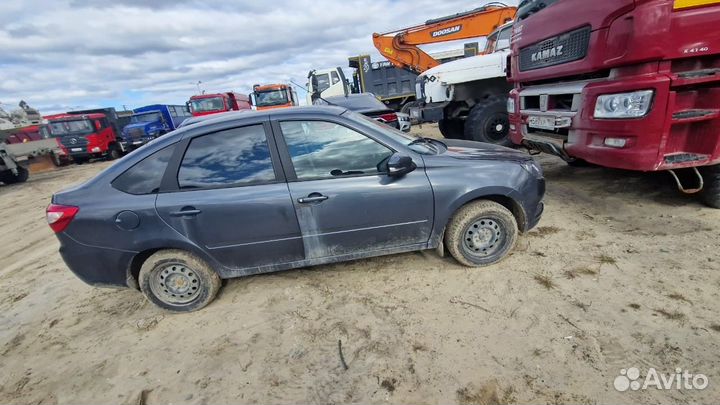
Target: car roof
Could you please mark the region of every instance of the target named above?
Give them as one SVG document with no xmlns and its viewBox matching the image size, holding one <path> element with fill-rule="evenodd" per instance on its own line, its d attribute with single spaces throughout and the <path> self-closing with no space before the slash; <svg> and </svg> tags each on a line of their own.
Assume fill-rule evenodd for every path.
<svg viewBox="0 0 720 405">
<path fill-rule="evenodd" d="M 279 115 L 286 116 L 315 114 L 340 115 L 346 111 L 346 108 L 335 106 L 300 106 L 287 108 L 255 111 L 257 110 L 246 110 L 232 111 L 195 117 L 191 117 L 184 121 L 181 127 L 184 128 L 192 125 L 195 128 L 200 128 L 207 125 L 212 125 L 240 119 L 256 117 L 265 117 L 272 118 Z"/>
</svg>

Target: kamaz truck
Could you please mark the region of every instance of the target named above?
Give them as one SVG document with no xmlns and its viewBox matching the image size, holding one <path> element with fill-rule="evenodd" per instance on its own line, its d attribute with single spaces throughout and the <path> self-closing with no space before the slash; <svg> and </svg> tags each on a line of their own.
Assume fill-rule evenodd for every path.
<svg viewBox="0 0 720 405">
<path fill-rule="evenodd" d="M 707 205 L 720 209 L 720 28 L 720 0 L 603 0 L 589 3 L 585 0 L 525 0 L 520 4 L 512 38 L 510 79 L 514 84 L 507 106 L 510 116 L 510 136 L 514 143 L 531 149 L 556 155 L 571 164 L 590 163 L 606 167 L 642 171 L 668 171 L 681 191 L 698 194 Z"/>
<path fill-rule="evenodd" d="M 191 115 L 186 105 L 165 105 L 155 104 L 134 109 L 129 124 L 122 129 L 121 142 L 123 150 L 132 150 L 156 138 L 176 129 L 183 121 L 191 116 Z"/>
</svg>

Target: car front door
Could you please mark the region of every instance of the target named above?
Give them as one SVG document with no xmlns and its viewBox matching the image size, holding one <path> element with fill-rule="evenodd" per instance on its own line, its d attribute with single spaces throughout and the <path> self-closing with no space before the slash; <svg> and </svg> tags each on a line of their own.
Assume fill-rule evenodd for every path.
<svg viewBox="0 0 720 405">
<path fill-rule="evenodd" d="M 190 139 L 186 150 L 176 169 L 170 168 L 177 176 L 176 190 L 159 194 L 156 203 L 156 208 L 163 220 L 229 269 L 250 269 L 244 273 L 253 273 L 252 268 L 301 261 L 304 257 L 302 239 L 294 209 L 270 133 L 269 124 L 259 123 L 196 136 Z"/>
<path fill-rule="evenodd" d="M 421 168 L 401 177 L 391 177 L 382 171 L 382 163 L 395 151 L 348 124 L 326 120 L 289 120 L 275 123 L 273 129 L 283 135 L 276 137 L 288 179 L 288 185 L 302 233 L 306 260 L 412 247 L 427 243 L 432 228 L 433 206 L 432 191 L 427 177 Z"/>
</svg>

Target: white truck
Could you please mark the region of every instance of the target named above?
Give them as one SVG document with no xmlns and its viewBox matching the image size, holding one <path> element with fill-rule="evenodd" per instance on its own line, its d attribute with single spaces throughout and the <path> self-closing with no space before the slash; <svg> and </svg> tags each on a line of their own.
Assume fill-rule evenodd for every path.
<svg viewBox="0 0 720 405">
<path fill-rule="evenodd" d="M 473 140 L 507 146 L 512 144 L 508 135 L 509 123 L 507 109 L 508 92 L 513 88 L 506 80 L 506 71 L 512 28 L 512 21 L 499 27 L 487 37 L 487 43 L 483 54 L 441 64 L 420 74 L 416 82 L 416 105 L 410 108 L 411 119 L 420 122 L 437 122 L 441 133 L 447 138 Z"/>
</svg>

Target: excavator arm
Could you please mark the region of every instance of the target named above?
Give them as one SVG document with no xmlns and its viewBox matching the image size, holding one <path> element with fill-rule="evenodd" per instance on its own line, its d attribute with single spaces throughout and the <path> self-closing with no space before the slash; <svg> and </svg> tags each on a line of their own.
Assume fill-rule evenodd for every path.
<svg viewBox="0 0 720 405">
<path fill-rule="evenodd" d="M 498 3 L 490 3 L 482 7 L 469 11 L 427 21 L 423 24 L 380 34 L 374 32 L 373 37 L 374 45 L 382 55 L 397 67 L 421 73 L 440 64 L 441 63 L 422 50 L 417 45 L 422 45 L 487 36 L 499 26 L 514 19 L 517 8 Z"/>
</svg>

